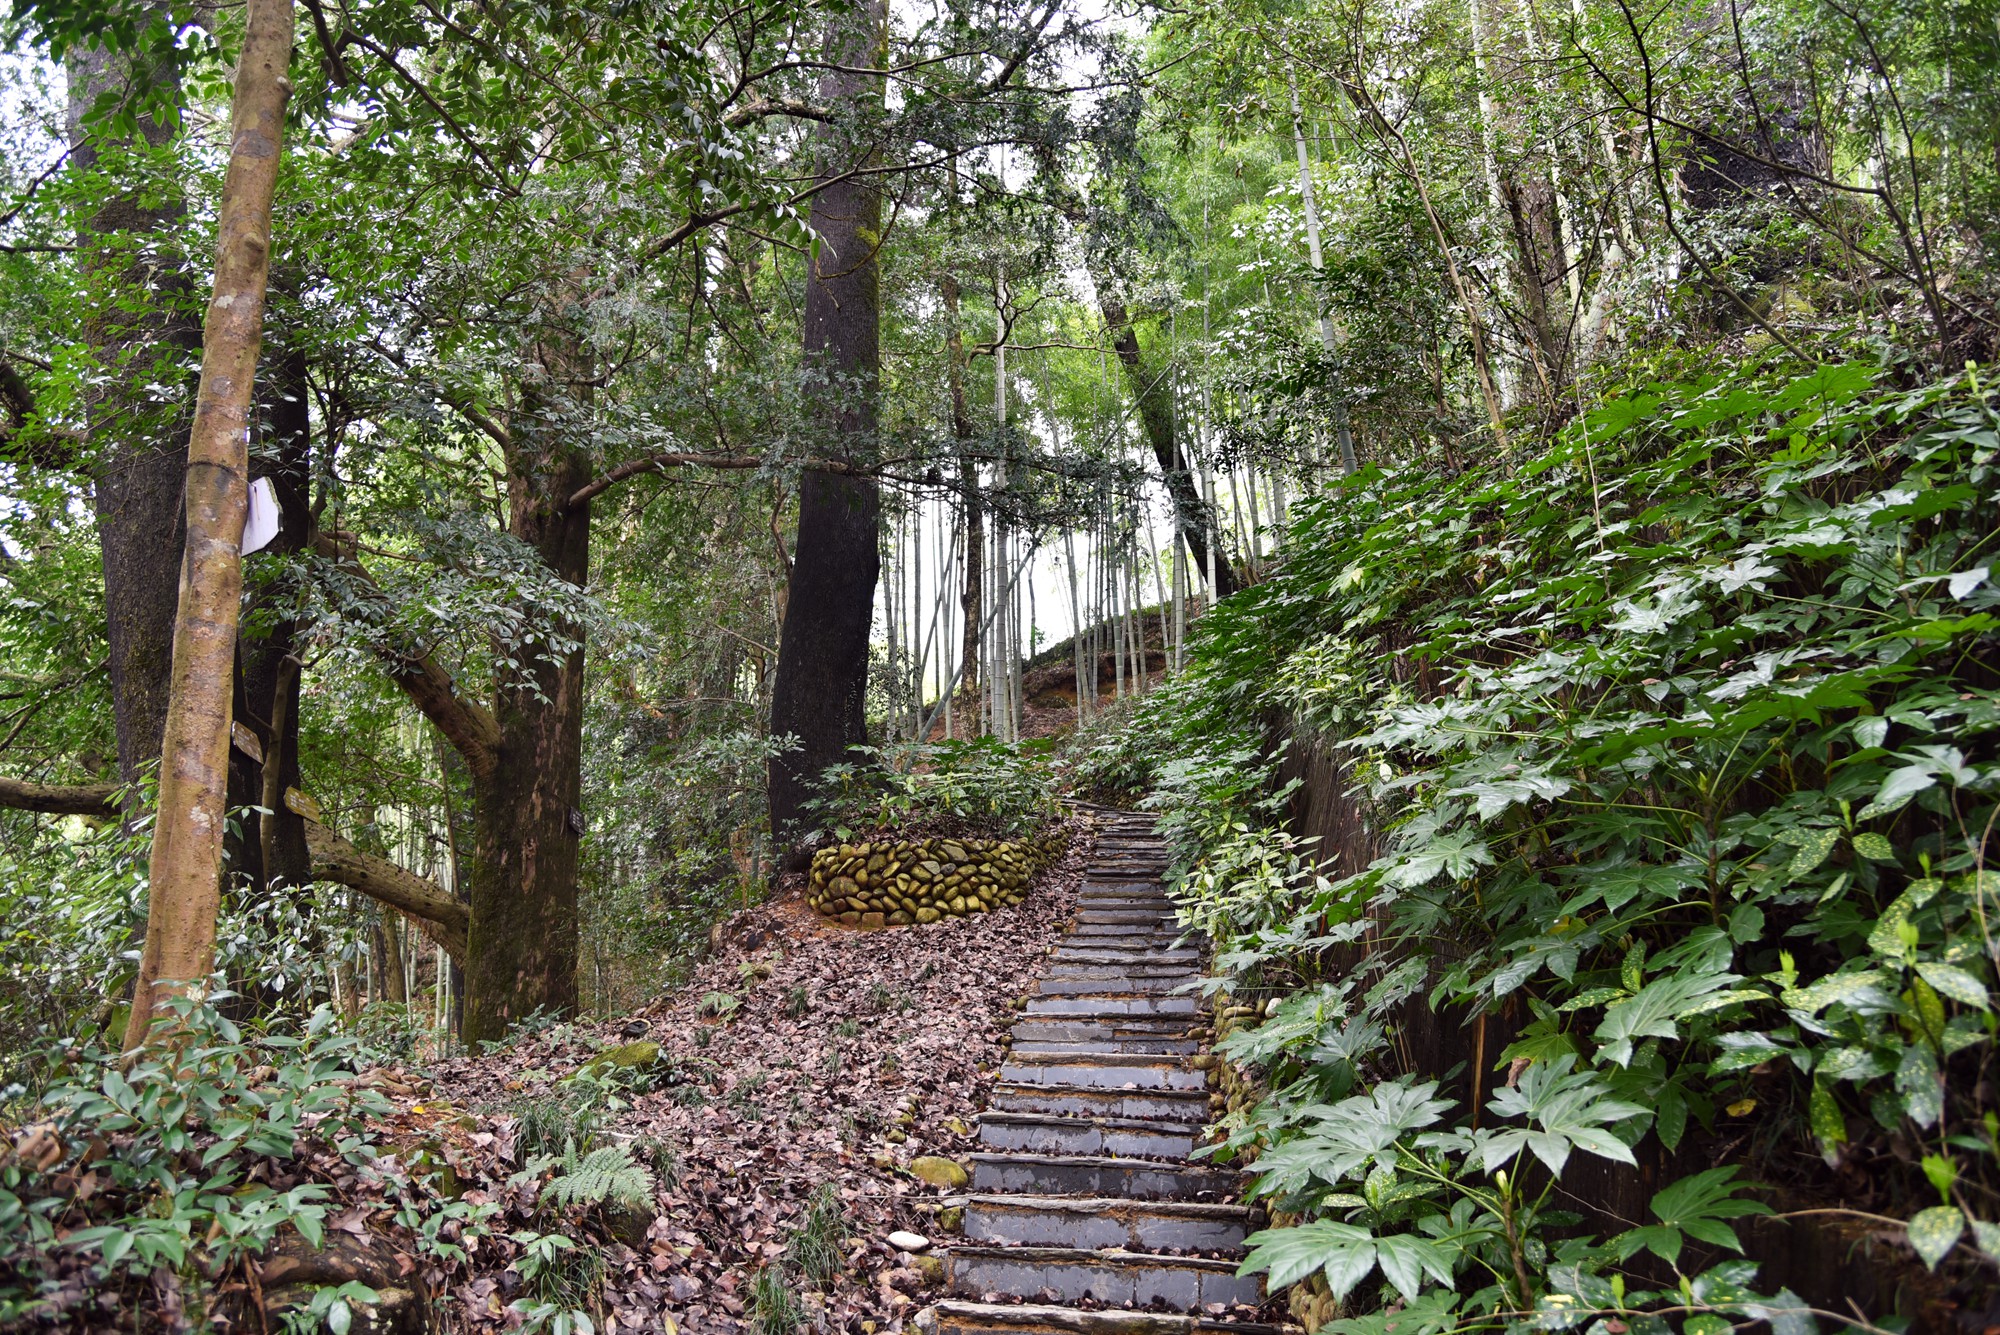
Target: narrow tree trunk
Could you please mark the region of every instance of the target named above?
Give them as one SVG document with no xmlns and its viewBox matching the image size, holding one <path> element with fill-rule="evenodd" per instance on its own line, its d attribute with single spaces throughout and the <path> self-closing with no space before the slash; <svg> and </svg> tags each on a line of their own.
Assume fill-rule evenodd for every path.
<svg viewBox="0 0 2000 1335">
<path fill-rule="evenodd" d="M 1326 304 L 1325 294 L 1315 285 L 1314 301 L 1323 350 L 1328 360 L 1338 450 L 1343 474 L 1352 475 L 1358 466 L 1352 438 L 1344 386 L 1339 365 L 1340 350 L 1332 315 Z M 1309 245 L 1309 258 L 1316 279 L 1324 269 L 1320 224 L 1295 69 L 1289 65 L 1287 69 L 1301 197 Z"/>
<path fill-rule="evenodd" d="M 1108 279 L 1094 276 L 1099 288 L 1099 303 L 1117 358 L 1126 373 L 1147 442 L 1161 470 L 1163 482 L 1174 506 L 1178 535 L 1196 561 L 1206 564 L 1213 530 L 1178 441 L 1171 389 L 1164 374 L 1147 365 L 1126 308 L 1112 293 Z M 1235 572 L 1226 560 L 1217 559 L 1217 597 L 1227 597 L 1241 587 Z"/>
<path fill-rule="evenodd" d="M 254 591 L 244 612 L 248 625 L 239 637 L 237 717 L 261 740 L 261 761 L 232 747 L 229 806 L 262 808 L 267 814 L 247 819 L 241 844 L 230 848 L 230 871 L 262 886 L 302 886 L 310 880 L 310 860 L 302 818 L 284 803 L 285 790 L 299 786 L 297 693 L 300 665 L 294 656 L 297 591 L 288 584 L 271 583 Z M 305 358 L 299 350 L 286 349 L 266 358 L 268 390 L 261 394 L 267 451 L 251 463 L 252 478 L 269 477 L 282 515 L 279 533 L 267 550 L 276 558 L 296 553 L 309 546 L 312 521 L 308 496 L 310 435 Z"/>
<path fill-rule="evenodd" d="M 195 295 L 171 249 L 184 220 L 185 208 L 177 193 L 130 182 L 115 190 L 77 232 L 90 299 L 82 330 L 101 369 L 103 387 L 90 405 L 94 437 L 106 441 L 94 480 L 94 500 L 104 575 L 107 643 L 120 782 L 135 786 L 157 761 L 167 712 L 179 567 L 184 538 L 183 491 L 188 423 L 186 398 L 157 402 L 156 385 L 191 385 L 186 369 L 200 345 L 201 331 L 191 312 Z M 84 119 L 101 97 L 142 100 L 165 91 L 178 101 L 178 73 L 172 64 L 133 66 L 127 56 L 108 49 L 75 48 L 68 57 L 68 126 L 74 170 L 85 177 L 140 143 L 157 149 L 171 141 L 172 130 L 149 115 L 139 116 L 137 141 L 101 141 Z M 151 3 L 146 17 L 166 16 L 165 3 Z M 136 789 L 127 799 L 127 819 L 137 816 Z"/>
<path fill-rule="evenodd" d="M 1482 0 L 1468 0 L 1470 33 L 1479 106 L 1483 172 L 1487 189 L 1488 226 L 1496 232 L 1503 228 L 1507 212 L 1503 200 L 1498 153 L 1497 128 L 1498 110 L 1491 93 L 1487 51 L 1490 46 Z M 1517 377 L 1503 358 L 1495 357 L 1493 367 L 1498 383 L 1500 405 L 1503 410 L 1512 407 L 1518 396 Z"/>
<path fill-rule="evenodd" d="M 809 468 L 801 476 L 797 543 L 773 693 L 771 733 L 794 738 L 797 746 L 771 761 L 768 801 L 774 837 L 782 847 L 793 844 L 810 825 L 806 807 L 825 768 L 848 761 L 848 748 L 866 741 L 864 712 L 870 630 L 878 572 L 879 487 L 872 477 Z M 804 312 L 805 396 L 816 447 L 830 456 L 865 465 L 876 454 L 880 316 L 876 251 L 881 243 L 882 200 L 872 177 L 836 180 L 814 198 L 809 224 L 820 243 L 809 264 Z M 884 84 L 866 70 L 879 51 L 885 19 L 881 0 L 873 0 L 834 22 L 827 45 L 830 68 L 821 80 L 821 104 L 852 109 L 866 121 L 881 110 Z M 872 157 L 871 125 L 844 127 L 828 123 L 815 131 L 823 180 Z"/>
<path fill-rule="evenodd" d="M 972 456 L 973 429 L 966 389 L 967 360 L 960 326 L 961 290 L 956 277 L 948 274 L 939 281 L 945 308 L 948 358 L 947 367 L 954 438 L 959 448 L 959 485 L 965 518 L 964 539 L 966 556 L 960 601 L 962 620 L 960 677 L 965 689 L 976 693 L 981 681 L 979 670 L 980 650 L 978 628 L 982 621 L 982 581 L 984 577 L 984 518 L 977 463 Z"/>
<path fill-rule="evenodd" d="M 172 687 L 163 741 L 159 806 L 150 858 L 148 931 L 126 1036 L 127 1048 L 142 1044 L 169 985 L 200 986 L 212 967 L 223 845 L 233 669 L 242 582 L 240 549 L 248 490 L 247 444 L 268 274 L 273 194 L 280 156 L 294 23 L 292 0 L 248 0 L 246 33 L 233 96 L 231 150 L 221 197 L 214 290 L 204 328 L 203 369 L 186 464 L 187 534 L 174 636 Z"/>
<path fill-rule="evenodd" d="M 409 998 L 399 916 L 392 910 L 384 909 L 378 915 L 377 942 L 382 980 L 380 999 L 394 1003 L 407 1005 Z"/>
</svg>

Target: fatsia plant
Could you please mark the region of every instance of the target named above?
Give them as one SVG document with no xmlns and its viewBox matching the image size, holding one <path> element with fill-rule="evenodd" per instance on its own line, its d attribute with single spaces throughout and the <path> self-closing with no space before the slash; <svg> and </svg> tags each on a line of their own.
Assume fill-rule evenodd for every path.
<svg viewBox="0 0 2000 1335">
<path fill-rule="evenodd" d="M 1184 739 L 1240 734 L 1246 699 L 1342 756 L 1356 807 L 1379 830 L 1376 855 L 1298 850 L 1243 793 L 1243 775 L 1167 789 L 1177 828 L 1199 832 L 1180 885 L 1186 919 L 1216 937 L 1219 986 L 1255 996 L 1301 988 L 1224 1049 L 1266 1077 L 1264 1104 L 1232 1119 L 1220 1153 L 1254 1153 L 1260 1191 L 1319 1224 L 1260 1236 L 1251 1265 L 1353 1291 L 1376 1269 L 1427 1320 L 1477 1325 L 1525 1312 L 1677 1311 L 1705 1321 L 1752 1314 L 1802 1329 L 1806 1306 L 1790 1293 L 1758 1299 L 1749 1262 L 1700 1266 L 1743 1245 L 1731 1221 L 1764 1212 L 1753 1176 L 1839 1211 L 1840 1189 L 1778 1152 L 1788 1138 L 1832 1165 L 1875 1163 L 1895 1144 L 1908 1167 L 1886 1168 L 1870 1213 L 1894 1212 L 1920 1265 L 1990 1266 L 2000 1235 L 1979 1203 L 2000 1174 L 1985 1068 L 1992 1057 L 1995 879 L 1986 862 L 2000 776 L 1992 744 L 2000 697 L 1991 673 L 2000 592 L 1990 580 L 2000 407 L 1977 373 L 1911 387 L 1858 363 L 1637 383 L 1576 420 L 1546 452 L 1507 471 L 1379 473 L 1298 518 L 1279 575 L 1212 613 L 1170 723 Z M 1449 1104 L 1363 1023 L 1391 1024 L 1406 998 L 1424 993 L 1443 1018 L 1516 1014 L 1479 1119 Z M 1774 1129 L 1757 1153 L 1665 1182 L 1645 1223 L 1601 1241 L 1548 1199 L 1578 1153 L 1614 1162 L 1694 1163 L 1731 1145 L 1727 1121 L 1754 1113 Z M 1367 929 L 1375 949 L 1337 997 L 1319 986 L 1348 922 Z M 1645 1288 L 1639 1258 L 1689 1272 L 1679 1291 Z M 1393 1241 L 1404 1236 L 1443 1247 L 1445 1277 Z"/>
</svg>

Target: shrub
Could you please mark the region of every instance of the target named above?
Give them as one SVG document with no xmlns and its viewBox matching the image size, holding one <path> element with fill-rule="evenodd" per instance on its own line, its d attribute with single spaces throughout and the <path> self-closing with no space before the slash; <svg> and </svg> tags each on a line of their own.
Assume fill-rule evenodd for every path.
<svg viewBox="0 0 2000 1335">
<path fill-rule="evenodd" d="M 1162 763 L 1159 801 L 1182 836 L 1184 917 L 1216 937 L 1219 973 L 1236 992 L 1283 995 L 1270 1017 L 1223 1048 L 1264 1075 L 1270 1095 L 1232 1121 L 1222 1154 L 1258 1148 L 1255 1192 L 1314 1222 L 1253 1237 L 1252 1264 L 1281 1284 L 1317 1271 L 1340 1298 L 1374 1277 L 1423 1325 L 1504 1325 L 1510 1313 L 1678 1310 L 1703 1323 L 1754 1319 L 1803 1330 L 1797 1298 L 1753 1294 L 1754 1266 L 1725 1260 L 1657 1289 L 1628 1263 L 1643 1254 L 1668 1269 L 1742 1248 L 1733 1220 L 1765 1210 L 1739 1174 L 1746 1166 L 1839 1201 L 1801 1162 L 1878 1164 L 1867 1212 L 1896 1215 L 1922 1264 L 1988 1265 L 2000 1235 L 1981 1203 L 2000 1185 L 1991 1082 L 1994 874 L 1987 866 L 2000 779 L 1992 737 L 2000 725 L 2000 589 L 1989 579 L 1991 538 L 2000 522 L 2000 412 L 1972 375 L 1909 392 L 1877 387 L 1867 366 L 1634 387 L 1579 419 L 1537 460 L 1455 476 L 1376 474 L 1344 494 L 1300 507 L 1277 577 L 1214 609 L 1171 717 L 1184 759 Z M 1770 1129 L 1746 1163 L 1716 1163 L 1653 1194 L 1650 1219 L 1604 1240 L 1580 1235 L 1550 1196 L 1576 1154 L 1628 1164 L 1649 1135 L 1664 1152 L 1720 1153 L 1730 1108 Z M 1334 749 L 1381 856 L 1341 865 L 1276 830 L 1264 738 L 1245 727 L 1278 717 Z M 1421 995 L 1466 1023 L 1509 1006 L 1526 1020 L 1473 1113 L 1451 1089 L 1402 1069 L 1386 1035 L 1399 1005 Z M 1328 983 L 1330 951 L 1369 931 L 1372 953 L 1351 982 Z M 1378 1330 L 1382 1317 L 1353 1317 L 1332 1329 Z"/>
<path fill-rule="evenodd" d="M 297 1162 L 309 1144 L 358 1168 L 372 1159 L 366 1120 L 390 1110 L 381 1096 L 353 1081 L 356 1041 L 337 1032 L 332 1011 L 314 1013 L 301 1037 L 247 1036 L 219 1008 L 232 998 L 218 988 L 201 1001 L 182 997 L 170 1002 L 179 1034 L 177 1047 L 148 1049 L 136 1062 L 94 1044 L 62 1043 L 43 1052 L 49 1076 L 41 1104 L 50 1119 L 30 1129 L 0 1167 L 0 1321 L 47 1312 L 43 1295 L 65 1271 L 82 1266 L 92 1289 L 115 1290 L 144 1280 L 159 1266 L 179 1270 L 195 1284 L 265 1250 L 288 1228 L 316 1244 L 323 1235 L 326 1189 L 303 1178 Z M 77 1210 L 88 1216 L 86 1226 L 60 1231 Z"/>
<path fill-rule="evenodd" d="M 811 803 L 820 831 L 845 842 L 859 829 L 893 828 L 911 839 L 927 832 L 979 832 L 1003 838 L 1032 832 L 1056 817 L 1059 811 L 1047 743 L 1029 741 L 1010 746 L 990 737 L 969 741 L 898 745 L 890 748 L 854 748 L 861 761 L 827 768 L 822 777 L 822 793 Z"/>
</svg>

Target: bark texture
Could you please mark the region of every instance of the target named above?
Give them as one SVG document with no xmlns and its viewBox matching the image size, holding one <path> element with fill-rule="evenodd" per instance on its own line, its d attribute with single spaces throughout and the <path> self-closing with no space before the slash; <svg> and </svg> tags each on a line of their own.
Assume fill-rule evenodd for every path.
<svg viewBox="0 0 2000 1335">
<path fill-rule="evenodd" d="M 119 786 L 110 784 L 82 785 L 43 784 L 0 776 L 0 808 L 31 811 L 45 814 L 113 818 L 118 814 L 115 798 Z"/>
<path fill-rule="evenodd" d="M 466 1002 L 462 1035 L 467 1042 L 500 1038 L 508 1027 L 538 1010 L 566 1015 L 577 1003 L 578 929 L 576 880 L 583 823 L 580 807 L 583 686 L 582 627 L 558 626 L 548 632 L 576 646 L 552 662 L 543 644 L 511 649 L 524 666 L 497 682 L 493 763 L 484 775 L 467 755 L 473 778 L 474 840 L 469 877 L 471 924 L 465 956 Z M 543 363 L 560 389 L 529 395 L 530 410 L 510 450 L 511 530 L 560 579 L 582 588 L 588 577 L 590 504 L 571 505 L 570 495 L 590 478 L 590 464 L 558 406 L 582 395 L 587 377 L 571 342 L 543 353 Z"/>
<path fill-rule="evenodd" d="M 879 487 L 870 477 L 807 468 L 800 479 L 798 532 L 772 698 L 771 733 L 795 737 L 799 745 L 772 761 L 768 776 L 773 835 L 782 847 L 793 842 L 808 828 L 805 807 L 826 767 L 848 761 L 848 748 L 866 740 L 863 713 L 871 622 L 878 572 Z M 879 387 L 879 276 L 875 253 L 881 242 L 882 199 L 871 178 L 837 180 L 814 198 L 810 224 L 820 243 L 808 267 L 803 342 L 807 371 L 807 408 L 822 454 L 846 462 L 864 462 L 875 454 Z M 867 71 L 879 49 L 885 9 L 876 0 L 836 19 L 827 43 L 831 68 L 821 81 L 821 104 L 852 108 L 863 123 L 882 105 L 883 83 Z M 823 180 L 871 157 L 867 128 L 828 123 L 815 130 Z"/>
<path fill-rule="evenodd" d="M 174 985 L 199 985 L 211 970 L 222 863 L 235 651 L 242 589 L 241 546 L 249 482 L 247 446 L 269 268 L 272 202 L 281 150 L 293 29 L 292 0 L 249 0 L 244 42 L 232 100 L 231 149 L 221 197 L 214 286 L 204 326 L 202 374 L 186 460 L 186 537 L 179 604 L 174 626 L 171 688 L 163 741 L 159 804 L 149 865 L 148 930 L 126 1036 L 128 1049 L 145 1042 L 158 1004 Z"/>
<path fill-rule="evenodd" d="M 466 958 L 471 910 L 428 881 L 383 858 L 364 853 L 334 831 L 315 821 L 300 821 L 310 851 L 312 875 L 359 891 L 424 923 L 426 933 L 443 946 L 455 962 Z"/>
<path fill-rule="evenodd" d="M 288 584 L 267 580 L 254 588 L 246 604 L 238 648 L 236 716 L 261 742 L 261 760 L 236 747 L 231 750 L 229 805 L 269 812 L 245 816 L 241 839 L 231 844 L 228 870 L 259 886 L 304 885 L 312 878 L 303 820 L 284 803 L 285 790 L 299 787 L 297 694 L 300 667 L 294 658 L 296 590 Z M 310 436 L 305 355 L 296 349 L 283 349 L 268 358 L 267 389 L 261 393 L 264 449 L 250 463 L 251 479 L 270 478 L 282 518 L 280 531 L 267 550 L 274 558 L 294 554 L 309 545 L 312 522 L 308 497 Z"/>
<path fill-rule="evenodd" d="M 190 364 L 202 334 L 191 314 L 194 293 L 172 248 L 186 212 L 176 193 L 123 180 L 79 227 L 78 244 L 92 295 L 82 330 L 102 369 L 101 388 L 90 405 L 90 438 L 100 444 L 94 453 L 94 501 L 105 582 L 108 650 L 120 779 L 133 786 L 158 760 L 167 711 L 179 564 L 184 540 L 183 486 Z M 86 180 L 101 171 L 130 176 L 121 158 L 144 148 L 165 145 L 173 132 L 150 115 L 139 117 L 137 141 L 102 141 L 86 118 L 95 107 L 165 92 L 178 98 L 178 72 L 170 65 L 134 64 L 123 54 L 96 48 L 73 50 L 68 59 L 67 119 L 74 169 Z M 147 7 L 164 15 L 164 3 Z"/>
</svg>

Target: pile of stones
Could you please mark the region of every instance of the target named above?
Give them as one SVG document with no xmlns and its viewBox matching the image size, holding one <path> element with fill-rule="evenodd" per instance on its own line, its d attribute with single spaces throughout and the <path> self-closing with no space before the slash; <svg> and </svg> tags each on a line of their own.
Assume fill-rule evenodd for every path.
<svg viewBox="0 0 2000 1335">
<path fill-rule="evenodd" d="M 813 857 L 808 875 L 807 900 L 816 911 L 854 926 L 875 927 L 934 922 L 945 916 L 964 916 L 1022 902 L 1034 875 L 1059 857 L 1068 835 L 1060 829 L 1044 835 L 1010 841 L 941 838 L 903 842 L 881 841 L 823 847 Z"/>
</svg>

